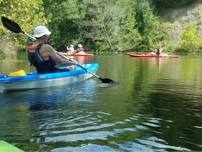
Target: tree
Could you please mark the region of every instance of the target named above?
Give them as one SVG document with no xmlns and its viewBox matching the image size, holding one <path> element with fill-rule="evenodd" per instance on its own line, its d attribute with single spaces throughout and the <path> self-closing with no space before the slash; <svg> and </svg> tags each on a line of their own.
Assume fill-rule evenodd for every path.
<svg viewBox="0 0 202 152">
<path fill-rule="evenodd" d="M 125 15 L 123 22 L 122 20 L 121 31 L 121 35 L 118 40 L 120 44 L 119 43 L 119 47 L 121 47 L 121 50 L 132 50 L 137 48 L 140 44 L 142 40 L 141 41 L 141 36 L 137 28 L 137 22 L 135 16 L 136 16 L 136 12 L 134 10 L 135 5 L 138 5 L 134 2 L 136 1 L 127 0 L 123 0 L 120 6 L 125 6 L 126 16 Z"/>
<path fill-rule="evenodd" d="M 66 45 L 71 43 L 75 44 L 80 42 L 84 43 L 90 50 L 96 50 L 105 51 L 103 50 L 120 51 L 133 50 L 141 45 L 145 48 L 149 48 L 159 41 L 159 34 L 157 29 L 158 19 L 155 15 L 151 6 L 148 0 L 138 1 L 140 0 L 98 0 L 94 1 L 86 0 L 44 0 L 44 5 L 46 17 L 48 18 L 49 24 L 52 31 L 52 41 L 56 48 L 62 45 Z"/>
<path fill-rule="evenodd" d="M 158 43 L 159 39 L 158 26 L 159 22 L 157 17 L 154 13 L 154 10 L 153 10 L 151 5 L 149 1 L 147 0 L 137 0 L 138 5 L 136 5 L 135 12 L 136 10 L 136 14 L 137 26 L 138 30 L 142 37 L 142 47 L 146 49 L 148 49 L 154 47 Z"/>
<path fill-rule="evenodd" d="M 51 41 L 54 46 L 58 48 L 59 47 L 62 45 L 66 45 L 69 43 L 75 43 L 80 40 L 79 39 L 78 25 L 76 23 L 76 19 L 77 21 L 80 17 L 80 15 L 78 5 L 78 1 L 76 0 L 54 0 L 52 1 L 48 0 L 44 0 L 44 4 L 43 5 L 45 9 L 45 13 L 49 23 L 51 31 L 52 31 L 52 41 Z"/>
<path fill-rule="evenodd" d="M 22 25 L 23 30 L 30 33 L 33 31 L 34 27 L 40 24 L 46 24 L 47 22 L 45 18 L 44 17 L 44 10 L 42 6 L 42 0 L 34 0 L 36 1 L 28 0 L 3 0 L 1 1 L 0 2 L 0 14 L 1 16 L 5 16 L 17 22 L 21 27 Z M 0 26 L 0 34 L 7 33 L 9 32 L 2 26 Z"/>
<path fill-rule="evenodd" d="M 201 46 L 202 48 L 202 38 L 198 35 L 198 31 L 197 31 L 196 27 L 195 27 L 192 25 L 191 25 L 187 27 L 186 31 L 182 34 L 182 38 L 181 47 L 187 51 L 188 52 L 192 52 L 197 51 Z"/>
<path fill-rule="evenodd" d="M 133 11 L 134 4 L 134 0 L 113 0 L 109 1 L 105 0 L 101 0 L 93 1 L 83 0 L 80 8 L 84 10 L 83 12 L 86 12 L 84 16 L 80 22 L 80 25 L 82 30 L 82 34 L 85 40 L 91 44 L 96 46 L 95 50 L 102 50 L 121 51 L 133 49 L 137 45 L 139 40 L 140 40 L 140 36 L 136 28 L 136 24 L 135 15 Z"/>
<path fill-rule="evenodd" d="M 167 8 L 173 8 L 182 7 L 187 5 L 191 5 L 190 4 L 195 2 L 198 0 L 153 0 L 153 2 L 158 9 Z"/>
<path fill-rule="evenodd" d="M 44 17 L 44 10 L 42 6 L 43 1 L 41 0 L 34 0 L 36 1 L 28 0 L 0 0 L 0 16 L 5 16 L 15 21 L 21 26 L 23 30 L 29 33 L 31 33 L 36 25 L 43 25 L 47 23 L 46 19 Z M 7 51 L 5 47 L 3 50 L 9 54 L 11 54 L 10 50 L 13 48 L 17 49 L 23 45 L 26 45 L 25 41 L 26 43 L 27 38 L 19 34 L 18 35 L 14 35 L 14 34 L 10 32 L 0 24 L 0 31 L 1 39 L 0 37 L 1 43 L 4 43 L 5 42 L 8 47 L 8 49 Z"/>
</svg>

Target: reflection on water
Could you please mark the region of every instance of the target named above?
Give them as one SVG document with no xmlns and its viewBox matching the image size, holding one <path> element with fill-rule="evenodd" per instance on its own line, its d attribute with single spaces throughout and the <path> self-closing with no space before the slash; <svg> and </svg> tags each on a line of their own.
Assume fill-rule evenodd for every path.
<svg viewBox="0 0 202 152">
<path fill-rule="evenodd" d="M 80 152 L 99 151 L 113 152 L 138 151 L 184 151 L 202 151 L 202 85 L 201 76 L 202 72 L 201 68 L 202 62 L 201 58 L 188 57 L 184 57 L 177 59 L 152 59 L 130 58 L 123 55 L 113 56 L 96 56 L 96 61 L 101 64 L 101 68 L 98 74 L 104 77 L 108 77 L 121 83 L 110 86 L 101 84 L 100 81 L 93 79 L 77 84 L 62 87 L 15 92 L 4 94 L 0 94 L 0 138 L 14 144 L 25 151 L 62 152 L 68 152 L 76 151 Z"/>
</svg>

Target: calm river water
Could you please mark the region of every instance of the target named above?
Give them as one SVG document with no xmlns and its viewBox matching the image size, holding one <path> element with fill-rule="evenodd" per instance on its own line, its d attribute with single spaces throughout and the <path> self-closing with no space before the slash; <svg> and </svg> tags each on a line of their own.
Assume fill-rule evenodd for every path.
<svg viewBox="0 0 202 152">
<path fill-rule="evenodd" d="M 87 81 L 67 86 L 48 89 L 41 89 L 8 93 L 0 94 L 0 139 L 7 141 L 27 152 L 127 152 L 147 152 L 178 151 L 202 151 L 202 57 L 188 56 L 183 56 L 179 58 L 162 59 L 148 58 L 132 58 L 125 55 L 96 55 L 92 62 L 100 63 L 99 76 L 106 77 L 120 82 L 113 85 L 106 85 L 95 79 L 91 79 Z M 0 72 L 4 73 L 21 69 L 30 70 L 26 60 L 19 60 L 17 61 L 0 61 Z"/>
</svg>

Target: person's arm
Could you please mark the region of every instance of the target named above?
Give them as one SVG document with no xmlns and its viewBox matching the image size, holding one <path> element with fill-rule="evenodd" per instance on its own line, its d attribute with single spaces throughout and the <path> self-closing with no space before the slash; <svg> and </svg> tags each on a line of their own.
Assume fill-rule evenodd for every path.
<svg viewBox="0 0 202 152">
<path fill-rule="evenodd" d="M 85 51 L 85 49 L 84 48 L 80 48 L 80 51 Z"/>
<path fill-rule="evenodd" d="M 48 59 L 50 56 L 52 60 L 56 62 L 56 64 L 65 64 L 70 65 L 74 64 L 74 63 L 66 59 L 61 57 L 59 54 L 59 52 L 57 52 L 54 48 L 47 44 L 44 44 L 41 49 L 41 54 L 43 54 L 43 57 L 46 59 Z"/>
<path fill-rule="evenodd" d="M 61 56 L 61 55 L 65 55 L 64 56 L 69 54 L 65 52 L 59 52 L 57 51 L 56 53 Z"/>
</svg>

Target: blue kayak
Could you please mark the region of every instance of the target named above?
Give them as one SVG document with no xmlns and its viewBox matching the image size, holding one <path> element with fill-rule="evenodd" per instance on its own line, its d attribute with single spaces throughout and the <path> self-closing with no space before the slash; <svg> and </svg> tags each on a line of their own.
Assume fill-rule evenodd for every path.
<svg viewBox="0 0 202 152">
<path fill-rule="evenodd" d="M 0 75 L 0 92 L 14 91 L 19 90 L 24 90 L 40 88 L 52 87 L 61 86 L 74 83 L 84 81 L 94 76 L 91 73 L 95 74 L 97 71 L 99 67 L 99 65 L 97 64 L 83 64 L 82 66 L 86 68 L 89 72 L 87 72 L 83 69 L 77 66 L 76 67 L 75 69 L 70 71 L 64 72 L 50 73 L 44 74 L 30 73 L 24 76 L 16 76 Z"/>
</svg>

